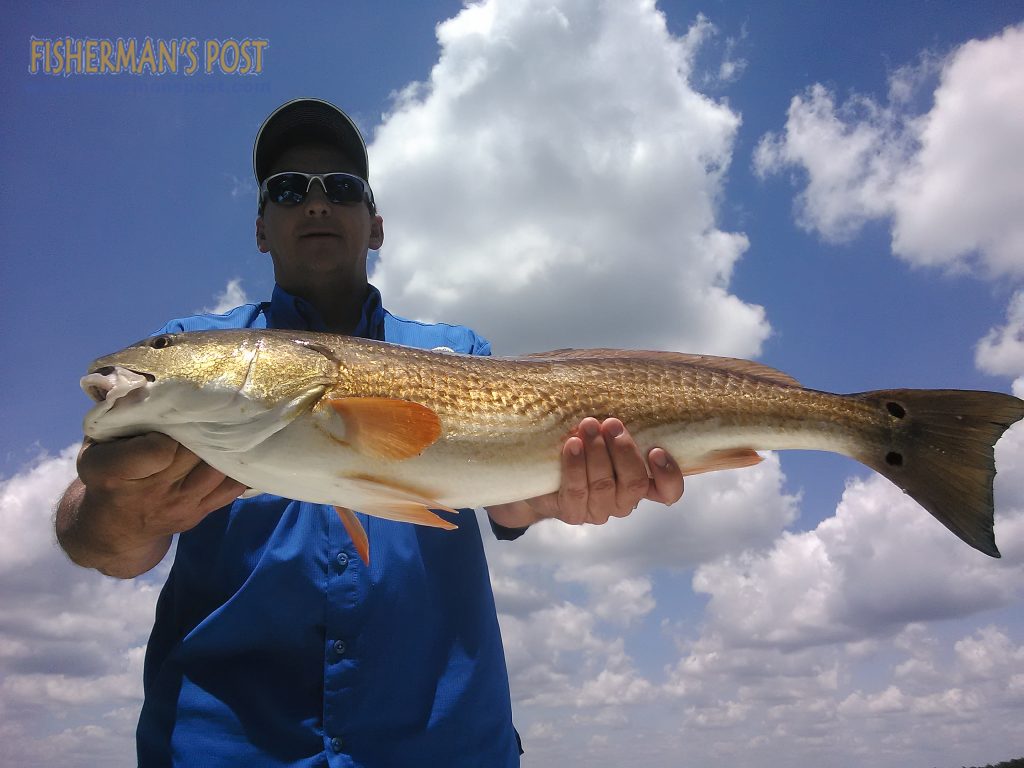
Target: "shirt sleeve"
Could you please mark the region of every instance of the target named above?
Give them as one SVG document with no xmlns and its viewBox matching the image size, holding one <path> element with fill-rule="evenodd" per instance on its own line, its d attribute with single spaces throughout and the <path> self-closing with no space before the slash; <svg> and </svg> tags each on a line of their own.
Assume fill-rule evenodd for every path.
<svg viewBox="0 0 1024 768">
<path fill-rule="evenodd" d="M 488 340 L 478 336 L 475 337 L 472 354 L 482 356 L 491 356 L 492 354 L 491 346 Z"/>
<path fill-rule="evenodd" d="M 529 526 L 517 528 L 509 528 L 498 524 L 488 516 L 488 520 L 495 537 L 499 540 L 513 541 L 521 536 L 528 530 Z"/>
</svg>

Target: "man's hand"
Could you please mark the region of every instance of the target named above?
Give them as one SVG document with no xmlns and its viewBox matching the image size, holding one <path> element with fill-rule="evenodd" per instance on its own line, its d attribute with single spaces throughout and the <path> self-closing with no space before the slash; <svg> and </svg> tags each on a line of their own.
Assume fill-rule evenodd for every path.
<svg viewBox="0 0 1024 768">
<path fill-rule="evenodd" d="M 683 479 L 680 469 L 663 449 L 653 448 L 648 455 L 651 476 L 638 447 L 620 420 L 613 418 L 606 419 L 603 423 L 588 417 L 583 420 L 575 432 L 563 445 L 561 457 L 562 474 L 560 489 L 556 492 L 528 500 L 488 507 L 487 511 L 495 522 L 506 527 L 524 527 L 545 518 L 554 517 L 571 524 L 603 524 L 611 517 L 626 517 L 644 498 L 670 505 L 679 500 L 683 492 Z"/>
<path fill-rule="evenodd" d="M 245 486 L 216 471 L 183 446 L 163 434 L 150 434 L 99 444 L 86 440 L 78 457 L 79 480 L 73 482 L 58 505 L 56 523 L 58 541 L 75 563 L 115 576 L 129 579 L 154 567 L 167 552 L 173 535 L 193 527 L 212 511 L 230 502 L 245 490 Z"/>
</svg>

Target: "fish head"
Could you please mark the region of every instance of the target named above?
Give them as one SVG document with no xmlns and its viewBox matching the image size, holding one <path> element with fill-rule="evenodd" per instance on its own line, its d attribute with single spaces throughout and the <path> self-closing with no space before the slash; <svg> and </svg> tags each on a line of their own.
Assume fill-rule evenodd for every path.
<svg viewBox="0 0 1024 768">
<path fill-rule="evenodd" d="M 250 442 L 282 427 L 305 407 L 311 407 L 336 376 L 336 363 L 318 351 L 283 334 L 251 331 L 205 331 L 164 334 L 145 339 L 113 354 L 94 360 L 80 386 L 96 403 L 85 417 L 84 434 L 98 441 L 134 435 L 149 431 L 161 431 L 176 437 L 182 434 L 199 434 L 216 449 L 237 450 L 241 442 Z"/>
</svg>

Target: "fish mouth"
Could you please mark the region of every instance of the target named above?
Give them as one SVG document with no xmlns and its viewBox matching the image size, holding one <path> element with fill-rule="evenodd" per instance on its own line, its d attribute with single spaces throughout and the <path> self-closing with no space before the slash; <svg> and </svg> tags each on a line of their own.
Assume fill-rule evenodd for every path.
<svg viewBox="0 0 1024 768">
<path fill-rule="evenodd" d="M 97 403 L 104 403 L 111 407 L 119 400 L 155 381 L 154 375 L 117 366 L 108 366 L 98 369 L 80 379 L 80 384 L 84 392 Z"/>
</svg>

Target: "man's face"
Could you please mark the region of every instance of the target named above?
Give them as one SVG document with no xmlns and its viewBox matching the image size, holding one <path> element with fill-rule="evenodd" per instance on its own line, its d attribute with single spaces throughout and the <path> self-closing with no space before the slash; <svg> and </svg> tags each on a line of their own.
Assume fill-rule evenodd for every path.
<svg viewBox="0 0 1024 768">
<path fill-rule="evenodd" d="M 379 248 L 383 241 L 382 217 L 370 213 L 366 204 L 334 204 L 328 201 L 321 184 L 315 181 L 300 205 L 281 205 L 268 201 L 256 222 L 257 242 L 260 251 L 271 254 L 274 264 L 276 281 L 283 289 L 300 296 L 308 294 L 303 288 L 335 283 L 339 288 L 365 281 L 367 250 Z M 271 174 L 290 171 L 318 174 L 341 171 L 355 174 L 355 169 L 339 150 L 333 147 L 313 144 L 295 146 L 285 151 L 273 166 Z"/>
</svg>

